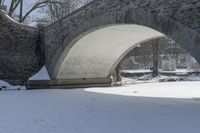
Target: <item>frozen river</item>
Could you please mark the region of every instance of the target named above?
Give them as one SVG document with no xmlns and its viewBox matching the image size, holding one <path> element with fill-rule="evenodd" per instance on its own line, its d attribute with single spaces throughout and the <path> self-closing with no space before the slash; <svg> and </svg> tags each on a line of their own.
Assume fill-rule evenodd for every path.
<svg viewBox="0 0 200 133">
<path fill-rule="evenodd" d="M 196 133 L 200 131 L 199 122 L 200 124 L 200 82 L 178 82 L 174 83 L 153 83 L 132 85 L 127 87 L 105 88 L 94 88 L 70 90 L 33 90 L 29 91 L 25 90 L 15 91 L 0 91 L 0 133 Z"/>
</svg>

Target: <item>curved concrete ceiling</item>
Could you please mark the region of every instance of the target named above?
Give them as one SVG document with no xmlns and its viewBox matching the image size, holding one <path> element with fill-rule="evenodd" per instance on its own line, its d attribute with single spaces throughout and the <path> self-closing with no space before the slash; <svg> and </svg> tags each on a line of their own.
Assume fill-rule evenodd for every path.
<svg viewBox="0 0 200 133">
<path fill-rule="evenodd" d="M 58 72 L 57 79 L 63 79 L 96 78 L 108 78 L 113 70 L 124 56 L 133 49 L 137 45 L 154 39 L 159 38 L 164 36 L 163 34 L 147 27 L 136 25 L 131 24 L 129 25 L 125 24 L 123 25 L 114 25 L 105 27 L 92 32 L 84 36 L 78 41 L 75 43 L 66 56 Z"/>
</svg>

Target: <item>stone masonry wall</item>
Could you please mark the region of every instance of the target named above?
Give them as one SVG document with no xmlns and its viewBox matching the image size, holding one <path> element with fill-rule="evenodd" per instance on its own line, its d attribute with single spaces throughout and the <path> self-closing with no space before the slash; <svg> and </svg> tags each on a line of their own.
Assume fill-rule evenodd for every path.
<svg viewBox="0 0 200 133">
<path fill-rule="evenodd" d="M 1 11 L 0 12 L 0 79 L 3 80 L 11 81 L 15 81 L 17 80 L 21 84 L 27 80 L 28 78 L 34 74 L 39 71 L 39 70 L 43 64 L 43 58 L 41 52 L 39 32 L 38 29 L 22 25 L 14 21 L 7 16 L 5 12 Z"/>
</svg>

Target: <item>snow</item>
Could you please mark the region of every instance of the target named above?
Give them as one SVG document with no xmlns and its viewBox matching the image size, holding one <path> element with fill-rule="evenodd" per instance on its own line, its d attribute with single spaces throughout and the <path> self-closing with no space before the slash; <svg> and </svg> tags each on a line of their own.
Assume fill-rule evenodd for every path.
<svg viewBox="0 0 200 133">
<path fill-rule="evenodd" d="M 177 69 L 174 71 L 161 71 L 159 72 L 166 73 L 170 73 L 183 74 L 188 74 L 186 73 L 191 72 L 187 69 Z"/>
<path fill-rule="evenodd" d="M 137 73 L 135 74 L 140 73 L 151 73 L 152 71 L 151 70 L 139 69 L 137 70 L 121 70 L 121 72 L 126 73 Z M 177 69 L 174 71 L 162 71 L 160 68 L 159 72 L 164 73 L 182 73 L 180 74 L 191 72 L 189 70 L 185 69 Z"/>
<path fill-rule="evenodd" d="M 50 80 L 50 77 L 45 66 L 43 66 L 40 71 L 28 79 L 31 80 Z"/>
<path fill-rule="evenodd" d="M 4 81 L 0 80 L 0 90 L 22 90 L 27 89 L 23 86 L 13 86 Z"/>
<path fill-rule="evenodd" d="M 59 89 L 55 90 L 35 90 L 27 91 L 29 90 L 11 91 L 0 91 L 0 133 L 171 133 L 198 133 L 200 129 L 199 122 L 200 124 L 200 82 L 193 82 L 156 83 L 138 84 L 124 87 L 92 88 L 69 90 L 63 90 Z"/>
<path fill-rule="evenodd" d="M 142 70 L 124 70 L 121 72 L 128 73 L 135 73 L 136 75 L 134 75 L 131 77 L 122 77 L 122 85 L 124 86 L 132 84 L 148 83 L 157 82 L 169 82 L 186 81 L 200 81 L 200 75 L 197 71 L 196 74 L 194 71 L 194 74 L 190 73 L 189 72 L 187 69 L 178 69 L 175 71 L 161 71 L 159 72 L 163 72 L 157 76 L 153 76 L 152 73 L 148 74 L 148 70 L 144 71 Z M 137 76 L 137 74 L 138 73 L 142 74 L 142 71 L 144 72 L 143 75 L 141 76 Z M 165 75 L 166 72 L 169 75 Z M 173 76 L 173 74 L 175 75 L 177 76 Z"/>
<path fill-rule="evenodd" d="M 194 74 L 187 77 L 187 80 L 191 80 L 194 82 L 189 81 L 179 82 L 168 82 L 158 83 L 159 80 L 172 78 L 176 79 L 176 77 L 163 76 L 155 77 L 155 78 L 150 74 L 139 77 L 139 80 L 135 79 L 123 78 L 124 86 L 120 87 L 92 88 L 69 90 L 63 90 L 59 89 L 53 90 L 25 90 L 25 87 L 17 86 L 12 86 L 3 81 L 0 81 L 1 87 L 2 90 L 13 90 L 15 91 L 0 91 L 0 133 L 67 133 L 134 133 L 167 133 L 171 132 L 180 133 L 199 132 L 200 114 L 200 81 L 195 80 L 200 80 L 199 76 Z M 29 80 L 50 79 L 45 66 L 38 73 L 30 78 Z M 137 83 L 131 85 L 126 83 Z"/>
<path fill-rule="evenodd" d="M 174 82 L 177 81 L 182 81 L 180 80 L 188 81 L 200 81 L 200 77 L 199 80 L 197 80 L 197 77 L 195 78 L 196 80 L 192 80 L 192 76 L 190 79 L 187 77 L 183 78 L 185 77 L 171 76 L 169 76 L 159 75 L 155 77 L 151 74 L 146 74 L 142 76 L 126 77 L 122 77 L 122 85 L 124 86 L 132 84 L 147 83 L 163 82 L 174 81 Z"/>
<path fill-rule="evenodd" d="M 122 87 L 109 88 L 92 88 L 86 89 L 86 91 L 99 93 L 108 94 L 121 95 L 126 96 L 145 97 L 149 97 L 168 98 L 183 98 L 185 99 L 200 98 L 200 81 L 196 82 L 191 82 L 187 81 L 189 82 L 173 82 L 155 83 L 146 83 L 130 85 Z"/>
<path fill-rule="evenodd" d="M 31 80 L 50 80 L 50 77 L 45 66 L 43 66 L 40 71 L 28 79 Z M 6 91 L 9 90 L 24 90 L 27 88 L 24 86 L 13 86 L 8 83 L 4 81 L 0 80 L 0 90 Z"/>
<path fill-rule="evenodd" d="M 146 70 L 141 69 L 137 70 L 121 70 L 121 72 L 126 73 L 151 73 L 153 71 L 149 70 Z"/>
<path fill-rule="evenodd" d="M 193 74 L 191 75 L 186 78 L 186 80 L 191 81 L 200 81 L 200 75 Z"/>
<path fill-rule="evenodd" d="M 152 74 L 146 74 L 146 75 L 139 77 L 138 80 L 153 80 L 154 78 Z"/>
</svg>

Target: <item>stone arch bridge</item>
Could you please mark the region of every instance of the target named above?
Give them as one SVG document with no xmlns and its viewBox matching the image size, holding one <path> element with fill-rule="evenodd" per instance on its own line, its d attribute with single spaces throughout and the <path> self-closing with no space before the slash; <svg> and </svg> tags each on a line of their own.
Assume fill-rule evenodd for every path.
<svg viewBox="0 0 200 133">
<path fill-rule="evenodd" d="M 0 16 L 0 47 L 1 51 L 0 72 L 0 78 L 4 79 L 25 81 L 29 77 L 34 74 L 45 64 L 51 78 L 57 80 L 63 80 L 72 79 L 83 80 L 94 81 L 94 79 L 109 79 L 114 72 L 115 68 L 121 59 L 131 50 L 139 44 L 158 39 L 164 36 L 167 36 L 177 42 L 199 62 L 200 62 L 200 0 L 95 0 L 57 21 L 47 26 L 38 28 L 34 28 L 21 25 L 15 22 L 8 17 L 5 12 L 1 11 Z"/>
</svg>

